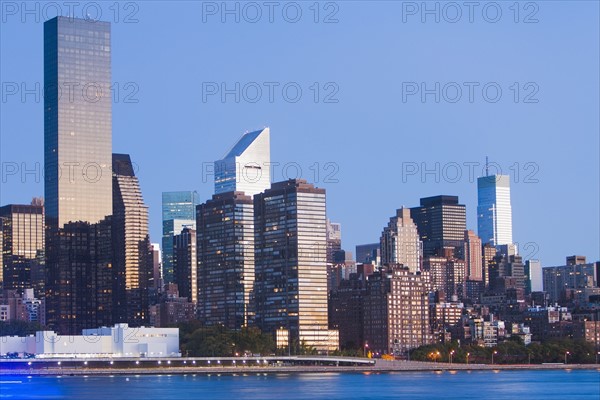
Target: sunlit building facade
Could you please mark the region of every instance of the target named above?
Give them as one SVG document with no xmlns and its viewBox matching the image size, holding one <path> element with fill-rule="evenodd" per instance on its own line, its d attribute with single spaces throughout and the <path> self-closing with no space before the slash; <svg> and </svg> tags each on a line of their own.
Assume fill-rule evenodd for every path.
<svg viewBox="0 0 600 400">
<path fill-rule="evenodd" d="M 506 175 L 492 175 L 478 178 L 478 205 L 477 209 L 478 221 L 478 234 L 484 244 L 490 243 L 494 246 L 504 245 L 512 243 L 512 213 L 510 195 L 510 176 Z"/>
</svg>

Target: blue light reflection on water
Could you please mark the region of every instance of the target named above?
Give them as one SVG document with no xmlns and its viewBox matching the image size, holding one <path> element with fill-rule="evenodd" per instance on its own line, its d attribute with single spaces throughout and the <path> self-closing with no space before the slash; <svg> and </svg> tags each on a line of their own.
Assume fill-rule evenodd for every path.
<svg viewBox="0 0 600 400">
<path fill-rule="evenodd" d="M 347 374 L 333 373 L 311 374 L 260 374 L 208 376 L 204 375 L 138 375 L 124 376 L 0 377 L 0 398 L 15 399 L 56 399 L 61 398 L 84 399 L 190 399 L 283 399 L 287 400 L 304 399 L 428 399 L 436 398 L 453 399 L 478 399 L 482 398 L 507 399 L 523 398 L 529 399 L 600 399 L 600 373 L 595 370 L 551 371 L 527 371 L 465 372 L 363 373 Z"/>
</svg>

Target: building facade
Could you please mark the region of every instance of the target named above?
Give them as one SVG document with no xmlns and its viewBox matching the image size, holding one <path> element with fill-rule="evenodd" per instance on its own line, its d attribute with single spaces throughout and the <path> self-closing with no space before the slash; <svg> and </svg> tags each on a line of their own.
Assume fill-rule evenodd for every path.
<svg viewBox="0 0 600 400">
<path fill-rule="evenodd" d="M 250 196 L 260 193 L 269 188 L 271 183 L 270 146 L 270 128 L 264 128 L 264 129 L 246 133 L 242 136 L 224 157 L 214 163 L 215 182 L 214 183 L 215 194 L 238 191 Z"/>
<path fill-rule="evenodd" d="M 303 344 L 321 351 L 331 350 L 338 347 L 338 331 L 328 330 L 328 323 L 326 251 L 327 246 L 326 233 L 326 195 L 324 189 L 317 188 L 303 180 L 289 180 L 273 184 L 271 188 L 260 194 L 254 196 L 255 228 L 255 277 L 256 325 L 265 332 L 278 334 L 278 343 L 287 342 L 288 346 L 296 348 Z"/>
<path fill-rule="evenodd" d="M 212 199 L 197 207 L 197 223 L 198 287 L 198 317 L 206 325 L 223 325 L 229 329 L 237 330 L 249 325 L 253 318 L 254 313 L 252 309 L 251 298 L 254 282 L 254 273 L 255 263 L 253 198 L 241 192 L 229 192 L 214 195 Z"/>
<path fill-rule="evenodd" d="M 401 264 L 408 268 L 413 272 L 421 270 L 421 258 L 422 252 L 421 243 L 417 229 L 410 215 L 410 210 L 406 208 L 402 208 L 397 210 L 396 216 L 392 217 L 382 233 L 380 241 L 381 247 L 381 264 Z"/>
<path fill-rule="evenodd" d="M 196 305 L 198 302 L 198 279 L 197 256 L 197 251 L 196 232 L 194 229 L 184 228 L 181 233 L 173 237 L 173 267 L 174 280 L 177 285 L 180 295 Z"/>
<path fill-rule="evenodd" d="M 477 209 L 478 221 L 478 235 L 481 239 L 483 244 L 489 243 L 495 246 L 514 243 L 512 241 L 512 212 L 510 196 L 510 177 L 507 175 L 492 175 L 478 178 L 478 205 Z"/>
<path fill-rule="evenodd" d="M 466 229 L 466 206 L 459 203 L 457 196 L 440 195 L 420 199 L 420 207 L 415 207 L 410 209 L 411 216 L 417 227 L 423 246 L 423 256 L 440 255 L 444 248 L 452 247 L 457 252 L 462 249 L 464 241 L 464 233 Z"/>
</svg>

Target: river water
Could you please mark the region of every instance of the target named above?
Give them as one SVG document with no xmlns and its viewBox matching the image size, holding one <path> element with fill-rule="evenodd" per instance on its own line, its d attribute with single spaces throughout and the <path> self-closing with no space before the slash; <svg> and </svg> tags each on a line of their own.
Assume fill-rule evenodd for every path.
<svg viewBox="0 0 600 400">
<path fill-rule="evenodd" d="M 302 373 L 294 374 L 198 375 L 77 376 L 47 377 L 8 376 L 0 377 L 0 398 L 19 399 L 124 399 L 128 400 L 175 399 L 223 399 L 227 400 L 262 399 L 443 399 L 516 399 L 520 400 L 543 399 L 600 400 L 600 373 L 596 370 L 548 371 L 522 370 L 517 371 L 364 373 L 328 373 L 318 374 Z"/>
</svg>

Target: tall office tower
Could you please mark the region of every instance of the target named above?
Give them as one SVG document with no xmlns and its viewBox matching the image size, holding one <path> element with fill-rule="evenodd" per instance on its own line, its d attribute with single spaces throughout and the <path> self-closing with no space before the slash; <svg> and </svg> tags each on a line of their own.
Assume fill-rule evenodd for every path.
<svg viewBox="0 0 600 400">
<path fill-rule="evenodd" d="M 214 165 L 215 181 L 215 194 L 236 191 L 243 191 L 247 195 L 252 196 L 262 192 L 269 188 L 271 182 L 270 171 L 270 128 L 264 128 L 264 129 L 244 134 L 225 156 L 221 160 L 215 161 Z"/>
<path fill-rule="evenodd" d="M 429 319 L 429 299 L 430 285 L 428 272 L 412 272 L 407 268 L 397 265 L 392 265 L 370 276 L 367 282 L 367 291 L 364 300 L 364 340 L 372 351 L 391 354 L 398 356 L 406 356 L 409 350 L 432 342 L 432 338 Z"/>
<path fill-rule="evenodd" d="M 45 192 L 46 223 L 51 227 L 60 228 L 67 223 L 81 221 L 93 224 L 112 214 L 112 181 L 111 177 L 112 155 L 111 34 L 110 23 L 60 16 L 44 22 L 44 132 Z"/>
<path fill-rule="evenodd" d="M 532 259 L 530 260 L 526 260 L 525 265 L 526 289 L 526 293 L 529 294 L 533 292 L 543 292 L 543 287 L 542 266 L 539 260 Z"/>
<path fill-rule="evenodd" d="M 276 334 L 278 346 L 297 348 L 302 342 L 321 351 L 338 348 L 338 331 L 328 330 L 328 320 L 326 254 L 327 243 L 326 236 L 326 195 L 324 189 L 317 188 L 303 180 L 293 179 L 273 184 L 271 188 L 254 196 L 255 228 L 255 277 L 256 325 L 265 332 Z"/>
<path fill-rule="evenodd" d="M 482 246 L 482 265 L 483 279 L 485 288 L 488 288 L 490 284 L 490 267 L 496 254 L 496 249 L 491 243 L 487 243 Z"/>
<path fill-rule="evenodd" d="M 2 264 L 0 264 L 3 284 L 3 289 L 15 290 L 22 294 L 25 289 L 35 288 L 38 296 L 43 294 L 39 290 L 35 276 L 35 269 L 41 254 L 43 255 L 45 244 L 44 205 L 12 205 L 0 206 L 0 227 L 1 235 L 0 248 Z"/>
<path fill-rule="evenodd" d="M 47 322 L 58 334 L 76 334 L 87 328 L 103 326 L 109 326 L 113 321 L 113 300 L 112 241 L 112 218 L 109 217 L 97 223 L 79 222 L 67 223 L 54 234 L 46 236 L 46 247 L 47 265 L 61 267 L 47 268 L 47 292 L 46 302 Z"/>
<path fill-rule="evenodd" d="M 48 228 L 46 235 L 46 264 L 47 324 L 61 333 L 77 333 L 84 328 L 91 328 L 112 323 L 112 280 L 110 274 L 112 265 L 111 236 L 112 194 L 112 146 L 111 37 L 110 23 L 58 16 L 44 23 L 44 145 L 45 221 Z"/>
<path fill-rule="evenodd" d="M 149 292 L 153 276 L 152 256 L 149 239 L 148 224 L 148 206 L 144 203 L 138 179 L 135 175 L 129 154 L 113 154 L 113 233 L 113 270 L 115 286 L 113 293 L 115 323 L 127 323 L 131 326 L 142 326 L 148 323 Z"/>
<path fill-rule="evenodd" d="M 387 227 L 383 230 L 380 241 L 381 247 L 381 264 L 400 264 L 409 268 L 412 273 L 420 270 L 422 250 L 417 227 L 414 223 L 410 215 L 410 210 L 406 208 L 397 209 L 396 217 L 391 217 Z"/>
<path fill-rule="evenodd" d="M 327 218 L 327 264 L 330 265 L 334 264 L 334 255 L 337 251 L 341 250 L 341 224 L 337 223 L 333 223 Z"/>
<path fill-rule="evenodd" d="M 456 253 L 462 250 L 464 239 L 464 232 L 466 229 L 466 209 L 465 205 L 459 204 L 457 196 L 440 195 L 420 199 L 420 206 L 411 208 L 410 213 L 419 233 L 421 241 L 423 242 L 423 256 L 441 255 L 444 248 L 452 247 Z"/>
<path fill-rule="evenodd" d="M 197 252 L 196 233 L 195 229 L 184 228 L 181 233 L 173 237 L 173 269 L 174 279 L 179 291 L 180 296 L 188 298 L 192 303 L 197 304 L 198 300 Z"/>
<path fill-rule="evenodd" d="M 356 253 L 356 263 L 370 263 L 374 262 L 379 265 L 380 259 L 380 243 L 373 243 L 369 244 L 358 245 L 355 247 Z"/>
<path fill-rule="evenodd" d="M 162 249 L 162 258 L 163 280 L 164 284 L 173 283 L 173 236 L 178 234 L 186 227 L 196 230 L 195 221 L 196 206 L 199 204 L 199 197 L 197 191 L 178 191 L 174 192 L 162 192 L 162 220 L 163 226 Z"/>
<path fill-rule="evenodd" d="M 465 262 L 466 271 L 465 272 L 467 280 L 478 281 L 483 281 L 482 256 L 482 247 L 481 240 L 472 230 L 464 230 L 464 245 L 462 253 L 462 257 Z"/>
<path fill-rule="evenodd" d="M 229 192 L 215 195 L 211 199 L 197 207 L 197 224 L 198 284 L 198 317 L 206 325 L 222 325 L 230 329 L 237 330 L 248 325 L 253 317 L 250 298 L 254 283 L 254 222 L 253 199 L 242 192 Z"/>
<path fill-rule="evenodd" d="M 492 175 L 478 178 L 478 205 L 477 209 L 478 219 L 478 234 L 484 244 L 490 243 L 494 246 L 508 244 L 512 244 L 512 216 L 510 194 L 510 177 L 507 175 Z"/>
</svg>

